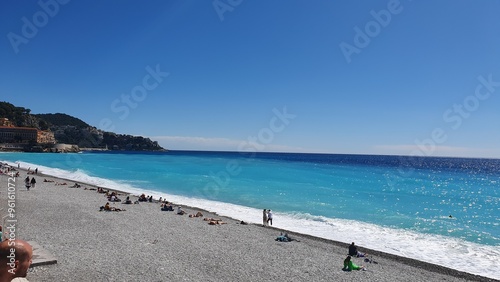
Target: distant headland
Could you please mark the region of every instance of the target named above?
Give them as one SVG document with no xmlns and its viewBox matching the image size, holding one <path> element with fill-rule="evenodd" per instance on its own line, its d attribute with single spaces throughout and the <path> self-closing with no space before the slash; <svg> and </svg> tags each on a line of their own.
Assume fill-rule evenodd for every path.
<svg viewBox="0 0 500 282">
<path fill-rule="evenodd" d="M 158 144 L 158 142 L 141 136 L 135 136 L 104 131 L 96 128 L 75 117 L 63 113 L 47 114 L 31 114 L 31 110 L 23 107 L 19 107 L 7 102 L 0 102 L 0 151 L 46 152 L 67 152 L 92 151 L 167 151 Z"/>
</svg>

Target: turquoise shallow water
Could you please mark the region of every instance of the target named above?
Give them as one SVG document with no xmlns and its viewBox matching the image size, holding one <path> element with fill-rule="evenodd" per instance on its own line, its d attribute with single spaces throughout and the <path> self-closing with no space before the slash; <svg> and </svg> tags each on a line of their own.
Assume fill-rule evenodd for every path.
<svg viewBox="0 0 500 282">
<path fill-rule="evenodd" d="M 274 209 L 276 226 L 322 237 L 347 242 L 353 241 L 371 248 L 428 261 L 431 257 L 450 267 L 483 275 L 491 271 L 486 266 L 494 266 L 500 258 L 500 160 L 445 158 L 414 158 L 382 156 L 259 153 L 255 155 L 221 152 L 178 152 L 164 153 L 103 153 L 55 154 L 1 153 L 0 159 L 12 163 L 20 161 L 23 167 L 39 168 L 43 172 L 80 181 L 136 192 L 144 190 L 148 193 L 207 209 L 250 222 L 260 222 L 262 208 Z M 450 254 L 466 257 L 466 262 L 458 263 Z M 499 278 L 494 272 L 488 276 Z"/>
</svg>

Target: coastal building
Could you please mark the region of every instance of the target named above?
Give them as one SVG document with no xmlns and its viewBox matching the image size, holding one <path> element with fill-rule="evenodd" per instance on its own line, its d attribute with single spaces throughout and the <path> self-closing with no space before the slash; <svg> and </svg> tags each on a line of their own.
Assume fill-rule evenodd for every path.
<svg viewBox="0 0 500 282">
<path fill-rule="evenodd" d="M 23 127 L 17 127 L 7 118 L 0 118 L 0 143 L 32 143 L 51 144 L 55 144 L 56 140 L 53 132 L 49 130 L 39 130 L 35 128 Z"/>
<path fill-rule="evenodd" d="M 54 133 L 49 130 L 44 131 L 40 130 L 38 130 L 37 135 L 37 143 L 46 144 L 54 144 L 56 143 L 56 139 L 55 138 Z"/>
<path fill-rule="evenodd" d="M 38 130 L 35 128 L 22 127 L 0 126 L 0 143 L 29 143 L 31 142 L 36 143 L 38 138 Z"/>
</svg>

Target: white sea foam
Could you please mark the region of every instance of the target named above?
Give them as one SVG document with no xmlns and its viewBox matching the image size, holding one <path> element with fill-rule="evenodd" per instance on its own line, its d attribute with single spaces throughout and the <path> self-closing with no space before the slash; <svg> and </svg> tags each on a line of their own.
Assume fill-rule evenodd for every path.
<svg viewBox="0 0 500 282">
<path fill-rule="evenodd" d="M 469 242 L 459 239 L 385 227 L 354 220 L 336 219 L 299 213 L 293 214 L 273 211 L 274 217 L 274 227 L 346 243 L 346 247 L 351 242 L 355 242 L 359 246 L 381 251 L 440 265 L 462 271 L 496 279 L 500 279 L 500 274 L 497 267 L 500 260 L 500 246 L 490 246 Z M 158 198 L 162 197 L 176 203 L 196 207 L 247 222 L 260 224 L 262 220 L 262 210 L 226 203 L 202 199 L 167 194 L 157 191 L 145 190 L 134 186 L 134 182 L 122 182 L 91 176 L 82 170 L 69 171 L 22 162 L 21 166 L 25 168 L 33 168 L 38 167 L 39 172 L 49 175 L 74 181 L 119 190 L 137 195 L 144 193 Z M 16 167 L 17 163 L 7 162 Z"/>
</svg>

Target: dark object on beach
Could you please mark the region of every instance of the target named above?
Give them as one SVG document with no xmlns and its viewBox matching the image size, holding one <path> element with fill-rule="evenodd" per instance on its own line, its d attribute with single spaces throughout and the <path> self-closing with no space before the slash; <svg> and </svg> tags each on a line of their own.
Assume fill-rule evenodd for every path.
<svg viewBox="0 0 500 282">
<path fill-rule="evenodd" d="M 249 224 L 243 221 L 241 221 L 240 224 L 242 225 L 246 225 Z"/>
<path fill-rule="evenodd" d="M 162 208 L 161 206 L 161 211 L 174 211 L 173 207 L 171 205 L 165 204 L 164 204 Z"/>
<path fill-rule="evenodd" d="M 359 252 L 357 249 L 357 247 L 353 241 L 352 243 L 347 250 L 349 250 L 348 253 L 349 256 L 360 257 L 365 257 L 366 255 L 366 253 Z"/>
<path fill-rule="evenodd" d="M 148 200 L 148 199 L 145 194 L 141 194 L 138 200 L 140 202 L 147 202 Z"/>
<path fill-rule="evenodd" d="M 127 196 L 126 200 L 122 203 L 125 204 L 132 204 L 132 201 L 131 201 L 129 196 Z"/>
<path fill-rule="evenodd" d="M 280 237 L 279 235 L 275 240 L 275 241 L 284 242 L 299 241 L 294 239 L 293 239 L 289 237 L 287 233 L 283 234 L 284 233 L 280 233 Z"/>
<path fill-rule="evenodd" d="M 117 211 L 115 212 L 123 211 L 127 211 L 124 209 L 120 209 L 115 207 L 111 207 L 109 204 L 109 202 L 108 202 L 103 206 L 101 206 L 99 211 Z"/>
</svg>

